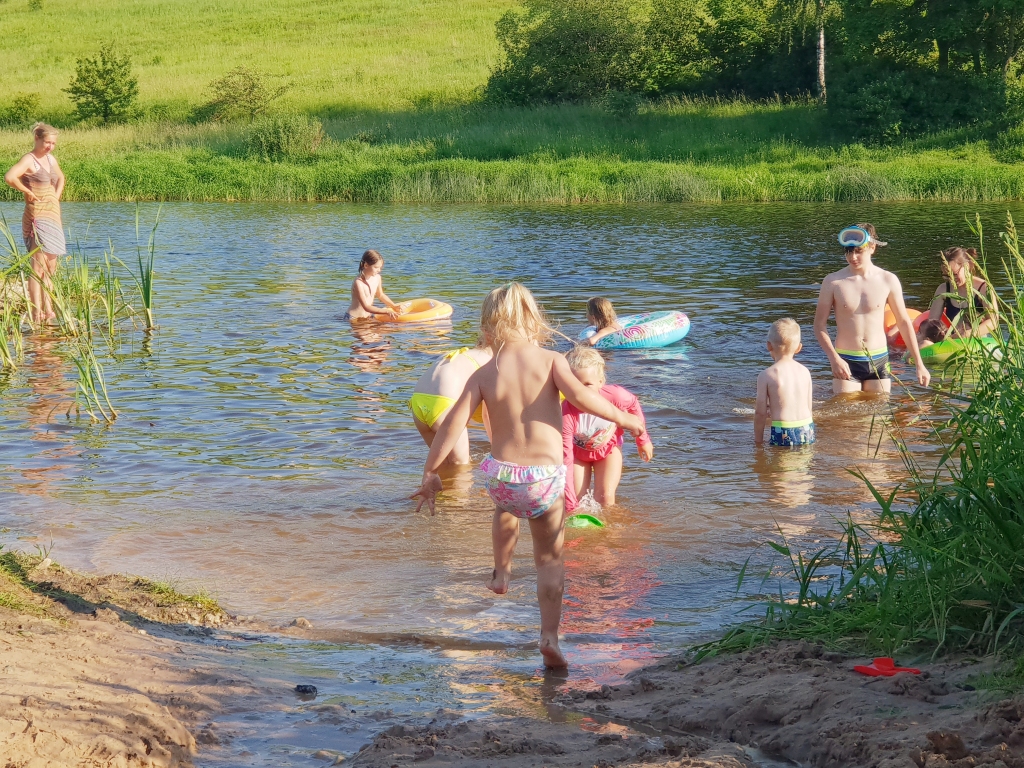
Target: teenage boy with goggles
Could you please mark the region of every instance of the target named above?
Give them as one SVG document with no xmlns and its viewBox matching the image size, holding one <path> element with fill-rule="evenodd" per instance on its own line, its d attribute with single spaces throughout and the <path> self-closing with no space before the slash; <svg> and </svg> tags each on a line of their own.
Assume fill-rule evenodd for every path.
<svg viewBox="0 0 1024 768">
<path fill-rule="evenodd" d="M 906 311 L 901 284 L 895 275 L 873 264 L 872 259 L 877 247 L 886 246 L 885 242 L 879 241 L 873 224 L 861 224 L 843 229 L 838 238 L 845 251 L 848 267 L 827 276 L 822 283 L 815 315 L 814 331 L 830 362 L 833 375 L 833 389 L 835 393 L 860 391 L 889 392 L 891 387 L 887 342 L 884 325 L 885 308 L 887 304 L 897 319 L 897 325 L 915 362 L 918 383 L 928 387 L 931 375 L 921 361 L 915 332 Z M 837 334 L 834 346 L 828 331 L 828 320 L 834 309 Z"/>
</svg>

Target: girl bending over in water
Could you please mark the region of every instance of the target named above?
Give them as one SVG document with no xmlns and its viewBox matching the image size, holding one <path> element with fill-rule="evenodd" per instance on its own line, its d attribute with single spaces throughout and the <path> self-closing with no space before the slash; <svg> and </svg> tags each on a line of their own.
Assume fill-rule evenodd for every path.
<svg viewBox="0 0 1024 768">
<path fill-rule="evenodd" d="M 580 343 L 593 346 L 601 339 L 617 331 L 622 331 L 622 326 L 618 321 L 616 313 L 612 304 L 609 300 L 601 297 L 595 297 L 588 300 L 587 309 L 587 321 L 597 329 L 595 333 Z"/>
<path fill-rule="evenodd" d="M 463 392 L 469 377 L 491 359 L 494 354 L 481 338 L 480 344 L 472 349 L 465 347 L 443 354 L 421 377 L 409 402 L 415 425 L 429 448 L 451 409 Z M 463 429 L 446 462 L 453 464 L 469 464 L 470 460 L 468 430 Z M 473 414 L 473 420 L 483 424 L 489 430 L 486 412 L 482 403 Z"/>
<path fill-rule="evenodd" d="M 623 429 L 594 415 L 584 413 L 567 401 L 562 404 L 563 422 L 563 443 L 572 443 L 573 457 L 573 477 L 575 497 L 580 499 L 590 486 L 592 476 L 594 483 L 594 499 L 603 506 L 614 505 L 616 491 L 621 478 L 623 462 Z M 604 358 L 595 349 L 579 346 L 566 355 L 567 362 L 574 375 L 588 388 L 599 394 L 619 409 L 635 415 L 643 424 L 644 416 L 637 397 L 623 387 L 606 384 Z M 652 459 L 654 451 L 649 435 L 644 431 L 635 438 L 639 456 L 646 462 Z"/>
<path fill-rule="evenodd" d="M 385 315 L 392 319 L 401 314 L 400 308 L 384 293 L 381 275 L 384 263 L 383 257 L 376 250 L 365 250 L 359 265 L 359 276 L 352 282 L 351 297 L 351 304 L 344 319 L 352 320 L 369 318 L 374 315 Z M 376 307 L 374 303 L 375 298 L 379 298 L 387 308 Z"/>
<path fill-rule="evenodd" d="M 412 497 L 421 497 L 417 512 L 426 501 L 433 514 L 436 493 L 442 489 L 437 471 L 455 445 L 481 401 L 488 408 L 492 429 L 492 451 L 480 464 L 489 493 L 496 507 L 492 521 L 494 568 L 488 587 L 499 595 L 507 591 L 511 573 L 511 560 L 518 537 L 520 518 L 529 520 L 537 572 L 537 591 L 541 617 L 540 649 L 547 667 L 558 668 L 568 666 L 558 644 L 564 582 L 563 533 L 566 468 L 563 452 L 560 390 L 580 410 L 600 416 L 638 434 L 644 430 L 640 419 L 621 411 L 578 381 L 562 355 L 539 348 L 552 334 L 531 293 L 515 281 L 488 293 L 481 311 L 481 330 L 495 357 L 470 376 L 464 391 L 435 437 L 426 462 L 421 487 Z"/>
</svg>

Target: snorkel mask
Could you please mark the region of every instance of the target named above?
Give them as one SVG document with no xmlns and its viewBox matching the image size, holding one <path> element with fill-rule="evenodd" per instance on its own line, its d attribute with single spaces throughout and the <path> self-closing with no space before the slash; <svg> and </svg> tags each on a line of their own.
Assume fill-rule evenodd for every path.
<svg viewBox="0 0 1024 768">
<path fill-rule="evenodd" d="M 845 248 L 858 248 L 866 246 L 872 243 L 882 246 L 887 244 L 875 239 L 865 228 L 858 226 L 851 226 L 843 229 L 838 236 L 838 242 Z"/>
</svg>

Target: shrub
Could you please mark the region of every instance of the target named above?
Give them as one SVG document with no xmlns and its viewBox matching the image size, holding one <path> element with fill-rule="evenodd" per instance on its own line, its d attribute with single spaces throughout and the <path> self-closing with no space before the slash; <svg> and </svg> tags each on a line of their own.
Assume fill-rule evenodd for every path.
<svg viewBox="0 0 1024 768">
<path fill-rule="evenodd" d="M 75 75 L 68 87 L 64 90 L 75 104 L 78 115 L 83 119 L 98 117 L 105 123 L 126 117 L 130 112 L 138 96 L 138 81 L 132 72 L 132 64 L 129 55 L 119 56 L 112 42 L 102 47 L 98 55 L 93 58 L 84 57 L 77 60 Z"/>
<path fill-rule="evenodd" d="M 954 70 L 938 71 L 917 67 L 899 67 L 882 64 L 839 67 L 830 87 L 829 112 L 837 124 L 855 138 L 875 142 L 890 142 L 903 138 L 956 128 L 997 125 L 1006 106 L 1006 91 L 1004 81 L 998 73 L 986 76 Z"/>
<path fill-rule="evenodd" d="M 206 106 L 211 116 L 216 120 L 245 119 L 253 120 L 258 116 L 266 113 L 273 102 L 289 90 L 291 84 L 285 84 L 275 87 L 270 84 L 270 77 L 261 71 L 243 66 L 239 66 L 229 72 L 225 76 L 210 83 L 209 87 L 213 97 Z"/>
<path fill-rule="evenodd" d="M 618 117 L 630 117 L 638 114 L 643 101 L 637 93 L 609 90 L 598 101 L 599 106 L 609 114 Z"/>
<path fill-rule="evenodd" d="M 10 103 L 0 108 L 0 125 L 15 127 L 23 127 L 33 122 L 39 114 L 40 106 L 40 97 L 36 94 L 16 94 Z"/>
<path fill-rule="evenodd" d="M 324 140 L 325 136 L 322 124 L 319 120 L 302 115 L 288 115 L 284 116 L 266 116 L 258 118 L 250 125 L 245 135 L 245 145 L 248 156 L 270 161 L 307 158 L 316 153 Z"/>
<path fill-rule="evenodd" d="M 524 8 L 507 11 L 496 24 L 496 36 L 505 53 L 505 60 L 491 75 L 485 92 L 493 101 L 523 104 L 539 102 L 583 100 L 598 97 L 609 90 L 627 91 L 636 89 L 634 56 L 642 48 L 642 28 L 635 18 L 631 4 L 625 0 L 527 0 Z"/>
</svg>

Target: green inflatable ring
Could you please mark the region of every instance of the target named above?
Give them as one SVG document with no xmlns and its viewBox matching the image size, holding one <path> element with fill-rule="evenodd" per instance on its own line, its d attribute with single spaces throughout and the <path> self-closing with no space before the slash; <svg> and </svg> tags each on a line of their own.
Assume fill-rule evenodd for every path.
<svg viewBox="0 0 1024 768">
<path fill-rule="evenodd" d="M 966 339 L 948 339 L 925 347 L 920 350 L 921 360 L 927 366 L 943 364 L 955 354 L 965 351 L 977 352 L 997 349 L 997 340 L 991 336 L 986 336 L 981 338 L 973 337 Z M 913 356 L 908 356 L 908 363 L 914 364 Z"/>
</svg>

